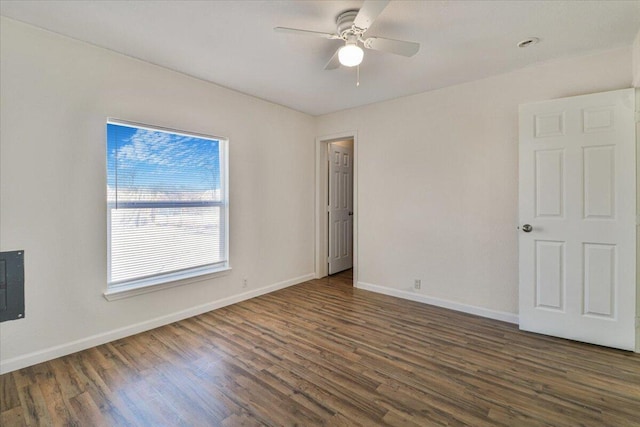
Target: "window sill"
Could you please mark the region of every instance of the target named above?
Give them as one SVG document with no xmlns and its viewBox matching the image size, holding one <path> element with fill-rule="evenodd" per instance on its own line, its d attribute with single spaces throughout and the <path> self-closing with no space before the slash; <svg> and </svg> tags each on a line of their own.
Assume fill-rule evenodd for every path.
<svg viewBox="0 0 640 427">
<path fill-rule="evenodd" d="M 204 273 L 201 272 L 194 276 L 193 271 L 189 277 L 189 273 L 162 278 L 153 278 L 122 285 L 108 289 L 103 294 L 104 298 L 110 301 L 122 299 L 170 288 L 207 280 L 218 277 L 224 276 L 230 273 L 232 267 L 226 266 Z"/>
</svg>

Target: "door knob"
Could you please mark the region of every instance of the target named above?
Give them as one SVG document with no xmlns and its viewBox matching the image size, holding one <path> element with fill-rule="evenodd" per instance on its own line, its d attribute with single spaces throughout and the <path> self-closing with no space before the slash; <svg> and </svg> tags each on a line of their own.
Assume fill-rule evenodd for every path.
<svg viewBox="0 0 640 427">
<path fill-rule="evenodd" d="M 354 213 L 350 211 L 348 214 L 350 216 L 354 215 L 352 214 Z"/>
<path fill-rule="evenodd" d="M 532 231 L 533 227 L 529 224 L 525 224 L 522 226 L 522 230 L 527 233 Z"/>
</svg>

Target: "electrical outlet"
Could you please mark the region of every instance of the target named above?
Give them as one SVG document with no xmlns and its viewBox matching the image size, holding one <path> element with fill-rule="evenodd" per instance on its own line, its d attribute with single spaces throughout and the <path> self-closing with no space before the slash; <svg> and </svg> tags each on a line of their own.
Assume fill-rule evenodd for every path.
<svg viewBox="0 0 640 427">
<path fill-rule="evenodd" d="M 417 289 L 421 289 L 421 280 L 419 279 L 415 279 L 414 284 L 414 289 L 419 290 Z"/>
<path fill-rule="evenodd" d="M 247 288 L 248 284 L 248 279 L 244 278 L 246 279 L 243 279 L 242 286 L 242 288 Z"/>
</svg>

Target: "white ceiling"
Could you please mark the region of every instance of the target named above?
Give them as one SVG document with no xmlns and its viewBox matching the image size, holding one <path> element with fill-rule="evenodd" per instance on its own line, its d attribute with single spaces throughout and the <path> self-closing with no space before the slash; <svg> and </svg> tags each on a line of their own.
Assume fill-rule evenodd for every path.
<svg viewBox="0 0 640 427">
<path fill-rule="evenodd" d="M 1 0 L 0 7 L 2 15 L 119 52 L 314 115 L 322 114 L 478 79 L 555 58 L 581 55 L 612 48 L 630 46 L 640 27 L 640 1 L 392 1 L 369 30 L 367 35 L 421 42 L 421 48 L 416 56 L 409 58 L 367 50 L 360 70 L 361 85 L 357 89 L 355 69 L 323 70 L 324 65 L 342 42 L 273 32 L 273 27 L 283 26 L 335 33 L 335 17 L 343 11 L 360 7 L 362 1 L 76 1 L 21 1 Z M 541 43 L 525 49 L 516 48 L 517 42 L 532 36 L 540 37 Z"/>
</svg>

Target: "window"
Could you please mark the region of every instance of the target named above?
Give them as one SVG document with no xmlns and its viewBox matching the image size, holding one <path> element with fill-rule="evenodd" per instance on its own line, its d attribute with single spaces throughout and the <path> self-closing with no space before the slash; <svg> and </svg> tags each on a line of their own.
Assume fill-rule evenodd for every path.
<svg viewBox="0 0 640 427">
<path fill-rule="evenodd" d="M 165 283 L 228 269 L 227 139 L 151 127 L 120 121 L 108 120 L 107 128 L 108 291 L 127 290 Z"/>
</svg>

